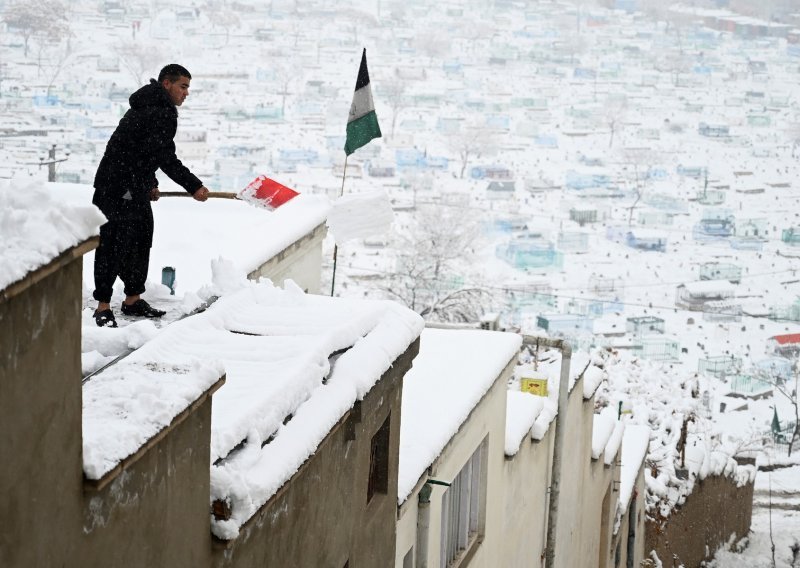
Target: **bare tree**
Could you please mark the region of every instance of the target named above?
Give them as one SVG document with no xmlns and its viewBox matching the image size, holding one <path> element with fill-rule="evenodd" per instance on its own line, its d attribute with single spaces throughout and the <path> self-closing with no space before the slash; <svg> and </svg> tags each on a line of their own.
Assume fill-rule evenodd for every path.
<svg viewBox="0 0 800 568">
<path fill-rule="evenodd" d="M 114 50 L 120 60 L 120 63 L 137 85 L 143 84 L 148 74 L 154 70 L 162 59 L 161 51 L 155 46 L 151 44 L 147 44 L 129 40 L 120 42 L 114 46 Z"/>
<path fill-rule="evenodd" d="M 57 0 L 38 0 L 34 2 L 26 0 L 18 0 L 6 7 L 3 17 L 3 21 L 23 38 L 24 46 L 24 55 L 27 59 L 29 52 L 29 40 L 34 37 L 40 37 L 49 41 L 57 41 L 69 33 L 69 26 L 66 9 L 63 3 Z"/>
<path fill-rule="evenodd" d="M 47 83 L 46 94 L 49 97 L 54 84 L 61 72 L 66 68 L 71 57 L 71 53 L 67 50 L 61 48 L 60 44 L 52 45 L 42 41 L 38 43 L 37 54 L 37 72 L 39 76 L 42 76 Z"/>
<path fill-rule="evenodd" d="M 225 41 L 224 45 L 228 45 L 230 38 L 231 29 L 237 28 L 242 24 L 238 13 L 227 7 L 224 3 L 220 5 L 214 4 L 207 5 L 208 14 L 211 21 L 213 29 L 222 28 L 225 34 Z M 295 13 L 297 9 L 295 2 Z"/>
<path fill-rule="evenodd" d="M 621 126 L 625 118 L 627 111 L 627 100 L 617 98 L 606 101 L 603 117 L 604 121 L 609 129 L 609 148 L 613 147 L 614 138 Z"/>
<path fill-rule="evenodd" d="M 397 118 L 400 112 L 406 105 L 406 100 L 405 96 L 406 90 L 406 82 L 395 78 L 394 80 L 388 81 L 384 84 L 384 95 L 392 112 L 391 131 L 391 136 L 394 136 Z"/>
<path fill-rule="evenodd" d="M 647 173 L 655 162 L 656 156 L 654 152 L 648 148 L 632 148 L 624 151 L 624 158 L 625 162 L 632 173 L 632 183 L 635 197 L 633 203 L 628 207 L 629 213 L 628 225 L 631 226 L 634 212 L 639 203 L 644 195 L 647 183 Z"/>
<path fill-rule="evenodd" d="M 400 238 L 397 244 L 397 268 L 388 277 L 381 289 L 429 320 L 448 322 L 475 322 L 484 313 L 491 300 L 490 294 L 478 286 L 465 286 L 461 277 L 469 269 L 469 258 L 480 232 L 478 219 L 459 208 L 432 207 L 419 210 L 409 234 Z"/>
<path fill-rule="evenodd" d="M 491 155 L 497 151 L 497 135 L 493 132 L 484 128 L 480 128 L 474 125 L 466 128 L 461 132 L 451 135 L 448 140 L 448 144 L 452 151 L 457 153 L 461 164 L 460 177 L 463 178 L 467 167 L 472 159 L 480 158 L 483 155 Z"/>
</svg>

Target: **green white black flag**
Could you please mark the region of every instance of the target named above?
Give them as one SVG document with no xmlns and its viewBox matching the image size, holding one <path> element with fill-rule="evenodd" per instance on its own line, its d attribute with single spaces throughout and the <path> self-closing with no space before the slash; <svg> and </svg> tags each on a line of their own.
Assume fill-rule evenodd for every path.
<svg viewBox="0 0 800 568">
<path fill-rule="evenodd" d="M 344 149 L 348 156 L 371 140 L 382 136 L 374 108 L 366 57 L 366 50 L 363 51 L 354 94 L 348 119 L 346 141 Z"/>
</svg>

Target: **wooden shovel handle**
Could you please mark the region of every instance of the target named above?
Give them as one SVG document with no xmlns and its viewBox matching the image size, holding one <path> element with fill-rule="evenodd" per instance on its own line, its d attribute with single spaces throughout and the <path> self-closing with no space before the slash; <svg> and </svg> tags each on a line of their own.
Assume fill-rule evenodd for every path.
<svg viewBox="0 0 800 568">
<path fill-rule="evenodd" d="M 207 197 L 211 198 L 238 199 L 238 194 L 233 192 L 209 192 Z M 192 197 L 192 194 L 185 192 L 172 192 L 168 191 L 166 192 L 160 192 L 160 197 Z"/>
</svg>

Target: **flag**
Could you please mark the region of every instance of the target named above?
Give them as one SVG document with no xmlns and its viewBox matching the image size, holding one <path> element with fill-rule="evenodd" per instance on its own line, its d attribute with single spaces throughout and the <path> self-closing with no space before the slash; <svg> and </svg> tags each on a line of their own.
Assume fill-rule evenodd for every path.
<svg viewBox="0 0 800 568">
<path fill-rule="evenodd" d="M 382 137 L 374 107 L 366 58 L 366 52 L 364 48 L 363 52 L 350 111 L 348 119 L 346 141 L 344 149 L 348 156 L 356 150 L 375 138 Z"/>
</svg>

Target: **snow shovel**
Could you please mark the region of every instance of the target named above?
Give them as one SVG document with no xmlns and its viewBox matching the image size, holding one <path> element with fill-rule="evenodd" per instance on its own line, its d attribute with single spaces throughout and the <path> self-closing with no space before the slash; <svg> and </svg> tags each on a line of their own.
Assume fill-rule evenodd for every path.
<svg viewBox="0 0 800 568">
<path fill-rule="evenodd" d="M 239 193 L 231 192 L 209 192 L 208 198 L 239 199 L 256 206 L 274 210 L 299 194 L 298 192 L 271 179 L 261 174 Z M 192 197 L 188 192 L 161 192 L 160 197 Z"/>
</svg>

